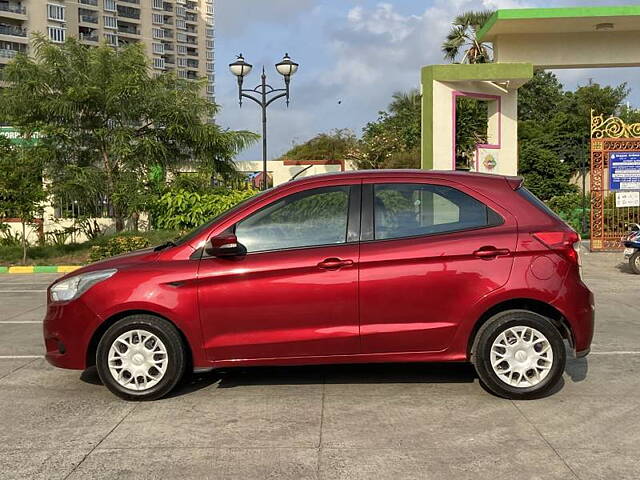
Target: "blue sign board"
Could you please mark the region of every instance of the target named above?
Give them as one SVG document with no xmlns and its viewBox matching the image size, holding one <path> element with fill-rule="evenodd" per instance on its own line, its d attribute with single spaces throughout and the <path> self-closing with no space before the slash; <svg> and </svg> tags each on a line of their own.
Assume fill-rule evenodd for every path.
<svg viewBox="0 0 640 480">
<path fill-rule="evenodd" d="M 640 152 L 611 152 L 609 158 L 610 190 L 640 190 Z"/>
</svg>

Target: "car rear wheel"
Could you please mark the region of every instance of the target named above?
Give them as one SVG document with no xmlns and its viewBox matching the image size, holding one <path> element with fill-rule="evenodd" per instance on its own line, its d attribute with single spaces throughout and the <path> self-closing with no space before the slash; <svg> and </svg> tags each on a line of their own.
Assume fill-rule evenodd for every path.
<svg viewBox="0 0 640 480">
<path fill-rule="evenodd" d="M 629 263 L 632 270 L 634 274 L 640 274 L 640 250 L 635 251 L 629 260 Z"/>
<path fill-rule="evenodd" d="M 550 392 L 560 382 L 566 363 L 566 352 L 562 336 L 558 330 L 549 319 L 533 312 L 522 310 L 511 310 L 493 316 L 478 332 L 473 350 L 473 361 L 479 377 L 484 386 L 497 395 L 508 399 L 525 399 L 541 397 Z"/>
<path fill-rule="evenodd" d="M 166 320 L 150 315 L 133 315 L 119 320 L 106 331 L 97 346 L 96 365 L 100 378 L 106 387 L 120 397 L 129 400 L 152 400 L 160 398 L 170 392 L 181 379 L 185 371 L 186 359 L 183 342 L 176 328 Z"/>
</svg>

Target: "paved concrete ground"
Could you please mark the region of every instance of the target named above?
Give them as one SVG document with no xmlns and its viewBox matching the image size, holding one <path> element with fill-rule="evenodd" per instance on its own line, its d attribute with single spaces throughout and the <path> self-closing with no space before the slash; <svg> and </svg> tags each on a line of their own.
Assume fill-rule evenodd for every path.
<svg viewBox="0 0 640 480">
<path fill-rule="evenodd" d="M 94 371 L 78 372 L 55 369 L 42 360 L 41 322 L 45 305 L 44 288 L 56 275 L 0 276 L 0 478 L 109 478 L 366 479 L 617 479 L 640 479 L 640 278 L 620 269 L 620 254 L 586 254 L 584 275 L 596 294 L 598 320 L 592 355 L 585 359 L 569 361 L 562 389 L 552 396 L 538 401 L 512 402 L 489 395 L 479 385 L 470 367 L 463 365 L 404 365 L 247 369 L 201 375 L 170 398 L 151 403 L 129 403 L 119 400 L 101 386 Z"/>
</svg>

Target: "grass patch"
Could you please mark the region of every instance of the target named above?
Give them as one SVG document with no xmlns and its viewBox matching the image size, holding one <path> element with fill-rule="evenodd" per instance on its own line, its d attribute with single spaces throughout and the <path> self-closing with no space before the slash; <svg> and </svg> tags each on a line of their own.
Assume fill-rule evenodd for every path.
<svg viewBox="0 0 640 480">
<path fill-rule="evenodd" d="M 26 265 L 82 265 L 88 263 L 91 246 L 104 246 L 109 239 L 118 236 L 140 236 L 148 239 L 152 246 L 158 245 L 179 236 L 178 232 L 161 230 L 143 232 L 122 232 L 116 235 L 105 235 L 84 243 L 75 243 L 57 246 L 50 245 L 29 247 L 27 253 L 27 260 Z M 22 265 L 22 248 L 18 246 L 0 246 L 0 266 Z"/>
</svg>

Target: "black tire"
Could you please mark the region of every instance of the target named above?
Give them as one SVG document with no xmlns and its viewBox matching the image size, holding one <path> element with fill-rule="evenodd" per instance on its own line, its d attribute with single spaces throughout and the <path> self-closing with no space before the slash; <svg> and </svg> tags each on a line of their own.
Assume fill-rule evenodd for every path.
<svg viewBox="0 0 640 480">
<path fill-rule="evenodd" d="M 548 395 L 561 380 L 566 365 L 566 350 L 561 333 L 549 319 L 534 312 L 523 310 L 510 310 L 495 315 L 484 324 L 477 333 L 472 351 L 472 360 L 481 382 L 489 391 L 501 397 L 509 399 L 529 399 L 538 398 Z M 511 385 L 501 379 L 495 371 L 491 364 L 491 347 L 500 334 L 511 328 L 520 326 L 533 328 L 546 337 L 551 348 L 553 356 L 552 364 L 546 376 L 534 386 L 517 386 Z"/>
<path fill-rule="evenodd" d="M 180 381 L 184 374 L 188 359 L 185 351 L 185 347 L 178 331 L 171 323 L 165 320 L 151 315 L 140 314 L 126 317 L 118 321 L 109 328 L 102 337 L 97 347 L 96 360 L 97 371 L 104 385 L 113 393 L 126 400 L 141 401 L 158 399 L 169 393 Z M 139 391 L 121 385 L 111 373 L 108 362 L 109 351 L 115 340 L 126 332 L 139 329 L 146 331 L 156 336 L 164 344 L 167 355 L 167 363 L 164 375 L 156 384 L 145 390 Z"/>
<path fill-rule="evenodd" d="M 633 273 L 638 274 L 640 274 L 640 250 L 636 250 L 636 252 L 632 254 L 632 255 L 629 260 L 629 264 L 631 269 Z"/>
</svg>

